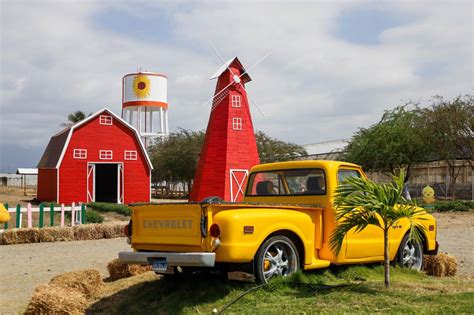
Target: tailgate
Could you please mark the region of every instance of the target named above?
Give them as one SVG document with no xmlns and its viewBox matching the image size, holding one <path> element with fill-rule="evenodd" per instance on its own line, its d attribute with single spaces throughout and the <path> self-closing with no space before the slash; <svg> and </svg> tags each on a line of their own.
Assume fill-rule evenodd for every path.
<svg viewBox="0 0 474 315">
<path fill-rule="evenodd" d="M 133 212 L 132 219 L 132 244 L 168 245 L 201 246 L 201 232 L 200 228 L 201 212 L 201 208 L 200 204 L 154 204 L 131 206 Z"/>
</svg>

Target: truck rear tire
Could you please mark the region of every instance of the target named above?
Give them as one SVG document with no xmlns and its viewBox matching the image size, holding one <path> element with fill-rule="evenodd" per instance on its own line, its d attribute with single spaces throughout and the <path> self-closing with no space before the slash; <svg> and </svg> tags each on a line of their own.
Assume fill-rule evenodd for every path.
<svg viewBox="0 0 474 315">
<path fill-rule="evenodd" d="M 259 283 L 265 283 L 269 281 L 269 279 L 275 276 L 287 276 L 297 271 L 300 265 L 300 260 L 298 251 L 292 240 L 285 236 L 277 235 L 269 238 L 260 246 L 254 258 L 254 270 L 256 281 Z"/>
</svg>

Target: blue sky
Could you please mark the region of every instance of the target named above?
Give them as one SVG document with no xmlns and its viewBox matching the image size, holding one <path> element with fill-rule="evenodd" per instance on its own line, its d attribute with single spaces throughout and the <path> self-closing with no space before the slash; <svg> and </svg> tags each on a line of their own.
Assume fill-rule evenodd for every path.
<svg viewBox="0 0 474 315">
<path fill-rule="evenodd" d="M 60 129 L 68 114 L 78 109 L 92 113 L 106 106 L 120 114 L 121 90 L 121 77 L 140 68 L 167 74 L 169 78 L 169 115 L 171 131 L 179 127 L 196 130 L 206 128 L 210 108 L 200 106 L 213 95 L 215 83 L 208 78 L 220 67 L 220 61 L 206 44 L 210 40 L 226 59 L 236 56 L 248 67 L 271 50 L 271 55 L 251 71 L 252 81 L 246 86 L 266 114 L 264 118 L 252 107 L 254 127 L 280 139 L 304 144 L 350 137 L 360 127 L 366 127 L 378 121 L 383 111 L 412 100 L 427 103 L 432 96 L 439 95 L 450 98 L 460 94 L 472 93 L 473 56 L 472 1 L 267 1 L 263 2 L 167 1 L 20 1 L 1 1 L 0 122 L 0 172 L 13 171 L 18 167 L 35 167 L 50 137 Z"/>
</svg>

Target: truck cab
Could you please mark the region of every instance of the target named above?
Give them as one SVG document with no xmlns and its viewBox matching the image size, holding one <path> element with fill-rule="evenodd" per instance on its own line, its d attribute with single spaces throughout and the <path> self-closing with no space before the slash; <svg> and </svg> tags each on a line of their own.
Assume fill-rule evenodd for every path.
<svg viewBox="0 0 474 315">
<path fill-rule="evenodd" d="M 370 225 L 360 232 L 349 231 L 338 255 L 334 255 L 329 246 L 329 239 L 337 223 L 335 218 L 336 212 L 333 205 L 335 188 L 347 177 L 366 177 L 359 165 L 336 161 L 293 161 L 256 165 L 250 171 L 242 202 L 236 203 L 224 202 L 218 198 L 207 198 L 199 203 L 171 204 L 142 204 L 132 206 L 133 212 L 128 232 L 133 251 L 119 253 L 120 260 L 125 263 L 151 264 L 156 272 L 173 272 L 175 267 L 202 267 L 211 268 L 225 265 L 240 266 L 250 266 L 258 282 L 264 282 L 274 276 L 290 274 L 299 269 L 307 270 L 327 267 L 331 264 L 365 263 L 383 261 L 383 233 L 381 229 Z M 403 250 L 413 256 L 404 263 L 406 267 L 420 270 L 424 253 L 433 253 L 437 250 L 436 233 L 436 222 L 433 216 L 425 213 L 419 223 L 425 227 L 422 243 L 414 243 L 406 238 L 411 223 L 403 218 L 390 232 L 389 239 L 391 261 L 401 257 Z"/>
</svg>

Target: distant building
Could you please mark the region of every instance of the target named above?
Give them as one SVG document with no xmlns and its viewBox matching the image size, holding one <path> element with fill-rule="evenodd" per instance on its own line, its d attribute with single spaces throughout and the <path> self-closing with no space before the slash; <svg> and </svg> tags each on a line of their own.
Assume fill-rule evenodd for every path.
<svg viewBox="0 0 474 315">
<path fill-rule="evenodd" d="M 328 141 L 315 143 L 305 144 L 301 146 L 307 151 L 308 155 L 303 159 L 314 160 L 336 160 L 340 159 L 341 154 L 344 150 L 348 143 L 349 143 L 350 139 L 342 139 L 338 140 Z"/>
<path fill-rule="evenodd" d="M 96 201 L 118 203 L 150 202 L 150 184 L 152 165 L 137 130 L 106 108 L 70 127 L 63 130 L 52 137 L 38 165 L 38 187 L 37 198 L 42 201 L 54 201 L 67 204 L 74 202 L 89 202 Z"/>
</svg>

